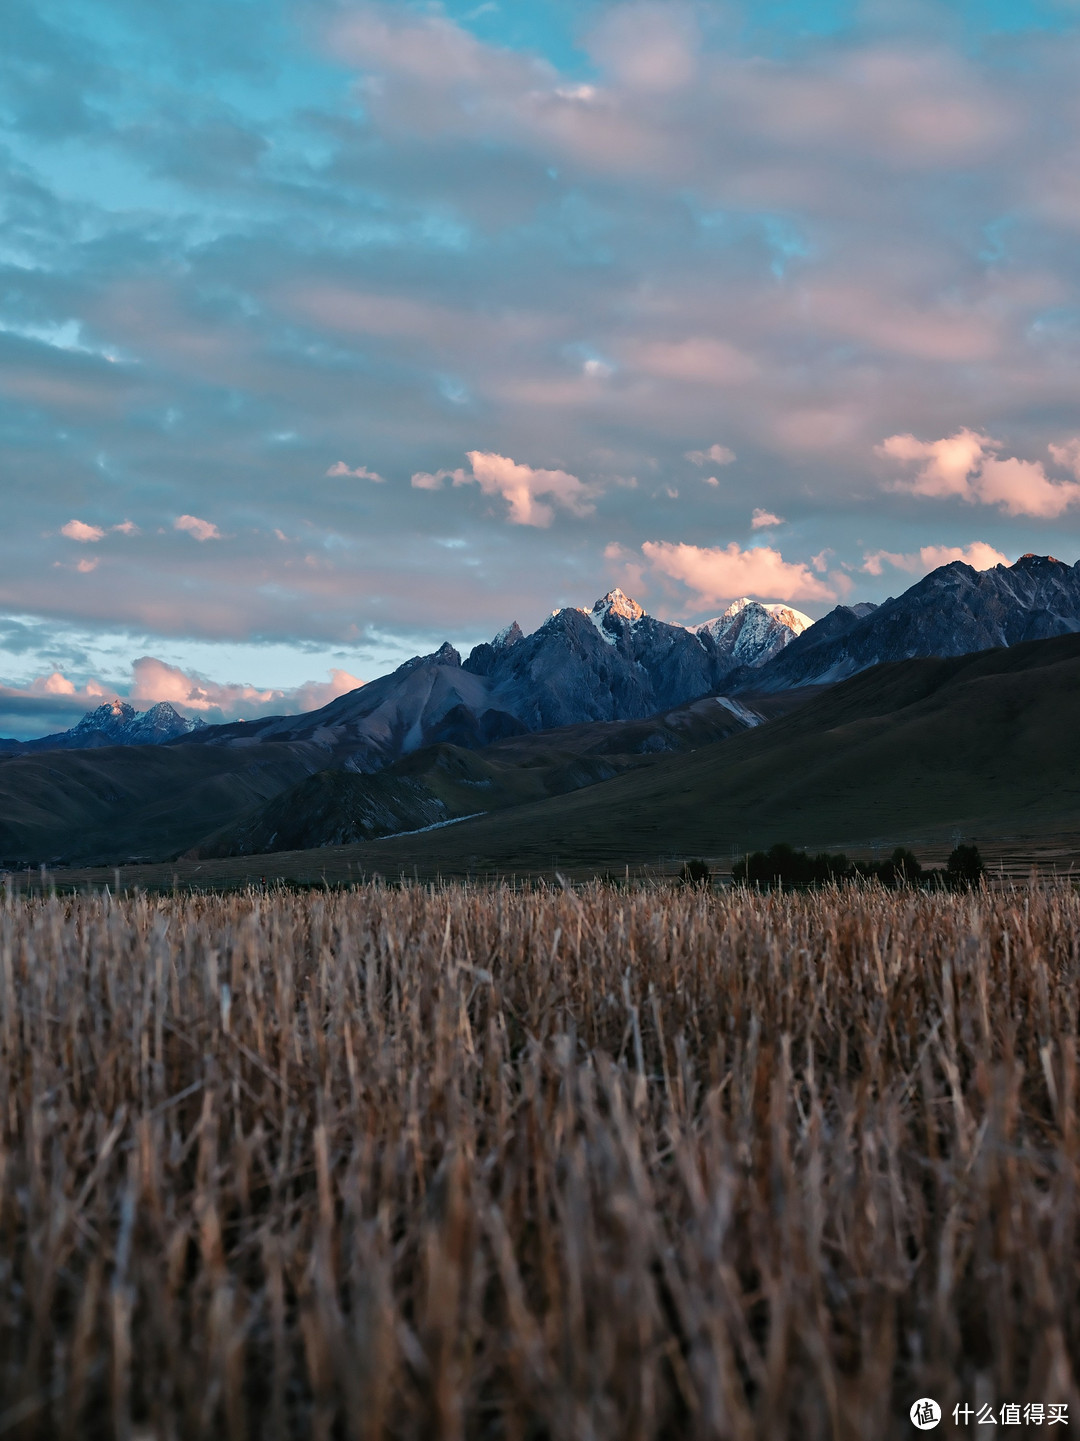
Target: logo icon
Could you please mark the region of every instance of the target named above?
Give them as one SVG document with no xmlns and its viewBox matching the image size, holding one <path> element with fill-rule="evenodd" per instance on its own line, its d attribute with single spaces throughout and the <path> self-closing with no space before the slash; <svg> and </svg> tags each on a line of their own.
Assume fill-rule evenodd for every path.
<svg viewBox="0 0 1080 1441">
<path fill-rule="evenodd" d="M 937 1402 L 931 1398 L 919 1398 L 910 1409 L 910 1418 L 916 1429 L 925 1430 L 936 1428 L 940 1422 L 942 1414 L 941 1409 Z"/>
</svg>

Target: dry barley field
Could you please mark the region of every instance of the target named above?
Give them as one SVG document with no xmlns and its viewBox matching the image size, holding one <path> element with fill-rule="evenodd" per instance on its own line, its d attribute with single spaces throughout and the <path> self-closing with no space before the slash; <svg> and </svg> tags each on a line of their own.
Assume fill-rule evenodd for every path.
<svg viewBox="0 0 1080 1441">
<path fill-rule="evenodd" d="M 1068 1402 L 1075 1425 L 1080 1326 L 1077 1052 L 1080 898 L 1067 886 L 967 895 L 895 894 L 873 887 L 795 896 L 691 889 L 371 887 L 336 893 L 6 899 L 0 927 L 0 1437 L 183 1441 L 187 1438 L 506 1438 L 512 1441 L 908 1437 L 912 1401 L 935 1396 L 949 1419 L 954 1403 Z"/>
</svg>

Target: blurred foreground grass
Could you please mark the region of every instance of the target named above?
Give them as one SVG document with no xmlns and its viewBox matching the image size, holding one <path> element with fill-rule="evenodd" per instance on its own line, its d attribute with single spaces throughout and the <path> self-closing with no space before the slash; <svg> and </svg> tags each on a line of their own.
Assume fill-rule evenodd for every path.
<svg viewBox="0 0 1080 1441">
<path fill-rule="evenodd" d="M 1037 1401 L 1078 1403 L 1072 1360 L 1080 1354 L 1077 1067 L 1080 899 L 1066 886 L 959 896 L 887 893 L 875 886 L 795 896 L 734 891 L 373 887 L 338 893 L 9 900 L 0 914 L 0 1435 L 24 1438 L 597 1438 L 881 1438 L 911 1435 L 911 1401 Z"/>
</svg>

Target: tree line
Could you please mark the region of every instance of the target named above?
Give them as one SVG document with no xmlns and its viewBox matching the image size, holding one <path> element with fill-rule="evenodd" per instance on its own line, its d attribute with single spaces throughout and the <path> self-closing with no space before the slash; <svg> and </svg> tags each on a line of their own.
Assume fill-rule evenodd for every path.
<svg viewBox="0 0 1080 1441">
<path fill-rule="evenodd" d="M 961 890 L 977 886 L 985 870 L 977 845 L 959 844 L 950 854 L 944 868 L 924 867 L 910 849 L 898 846 L 888 858 L 878 861 L 851 860 L 843 853 L 807 853 L 781 841 L 765 851 L 750 852 L 735 864 L 732 871 L 732 881 L 767 887 L 804 888 L 855 880 L 875 880 L 892 889 L 915 887 Z"/>
</svg>

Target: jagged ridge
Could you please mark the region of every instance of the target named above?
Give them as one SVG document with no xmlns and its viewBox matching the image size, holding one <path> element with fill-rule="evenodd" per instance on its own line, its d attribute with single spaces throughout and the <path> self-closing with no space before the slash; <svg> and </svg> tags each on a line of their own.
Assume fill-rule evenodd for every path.
<svg viewBox="0 0 1080 1441">
<path fill-rule="evenodd" d="M 208 728 L 201 718 L 190 719 L 178 713 L 169 702 L 159 702 L 140 714 L 130 703 L 116 699 L 87 712 L 76 725 L 67 730 L 25 742 L 3 741 L 4 750 L 9 754 L 31 753 L 48 750 L 72 750 L 114 746 L 158 745 Z"/>
</svg>

